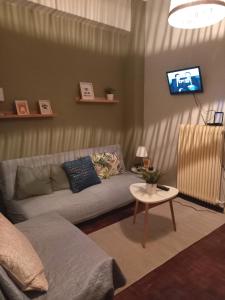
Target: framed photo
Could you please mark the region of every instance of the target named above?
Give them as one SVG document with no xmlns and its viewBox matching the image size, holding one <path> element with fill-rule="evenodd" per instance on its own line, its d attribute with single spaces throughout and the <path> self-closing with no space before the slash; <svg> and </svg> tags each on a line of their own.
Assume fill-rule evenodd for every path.
<svg viewBox="0 0 225 300">
<path fill-rule="evenodd" d="M 219 125 L 221 125 L 222 127 L 223 123 L 224 113 L 222 112 L 215 112 L 214 117 L 214 124 Z"/>
<path fill-rule="evenodd" d="M 15 100 L 15 104 L 17 113 L 17 115 L 29 115 L 30 113 L 27 100 Z"/>
<path fill-rule="evenodd" d="M 86 100 L 94 100 L 95 96 L 94 95 L 93 84 L 88 82 L 80 82 L 81 99 Z"/>
<path fill-rule="evenodd" d="M 43 115 L 51 115 L 53 113 L 51 108 L 50 101 L 48 100 L 39 100 L 39 105 L 40 113 Z"/>
<path fill-rule="evenodd" d="M 4 91 L 3 88 L 0 88 L 0 101 L 3 102 L 5 101 L 4 95 Z"/>
</svg>

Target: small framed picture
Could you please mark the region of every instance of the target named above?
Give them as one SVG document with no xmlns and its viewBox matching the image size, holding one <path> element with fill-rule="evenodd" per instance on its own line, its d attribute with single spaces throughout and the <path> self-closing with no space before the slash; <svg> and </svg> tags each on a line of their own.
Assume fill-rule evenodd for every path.
<svg viewBox="0 0 225 300">
<path fill-rule="evenodd" d="M 80 82 L 80 89 L 81 95 L 81 99 L 86 100 L 94 100 L 95 96 L 94 95 L 93 84 L 88 82 Z"/>
<path fill-rule="evenodd" d="M 51 115 L 53 113 L 51 107 L 50 101 L 48 100 L 39 100 L 39 105 L 40 113 L 43 115 Z"/>
<path fill-rule="evenodd" d="M 15 100 L 16 112 L 17 110 L 17 115 L 29 115 L 30 113 L 28 105 L 28 101 L 26 100 Z"/>
</svg>

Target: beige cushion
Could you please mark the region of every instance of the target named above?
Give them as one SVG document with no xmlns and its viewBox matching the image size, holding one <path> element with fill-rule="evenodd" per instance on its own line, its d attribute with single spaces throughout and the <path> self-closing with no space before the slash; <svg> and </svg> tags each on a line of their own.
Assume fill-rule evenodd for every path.
<svg viewBox="0 0 225 300">
<path fill-rule="evenodd" d="M 16 195 L 17 199 L 24 199 L 33 196 L 48 194 L 52 193 L 52 189 L 50 177 L 50 166 L 30 167 L 20 166 L 19 165 L 17 169 L 16 186 Z"/>
<path fill-rule="evenodd" d="M 107 179 L 105 178 L 110 178 L 110 176 L 117 175 L 122 172 L 122 168 L 120 156 L 115 152 L 113 153 L 107 152 L 103 152 L 105 153 L 96 153 L 92 154 L 92 161 L 94 165 L 96 171 L 99 177 L 102 178 Z"/>
<path fill-rule="evenodd" d="M 51 165 L 51 181 L 53 190 L 56 191 L 65 189 L 69 189 L 70 187 L 69 183 L 68 178 L 63 168 L 59 165 Z"/>
<path fill-rule="evenodd" d="M 12 224 L 0 213 L 0 265 L 5 268 L 7 272 L 14 282 L 24 291 L 36 290 L 39 291 L 48 291 L 48 283 L 44 274 L 44 269 L 41 261 L 38 255 L 35 251 L 28 239 Z"/>
</svg>

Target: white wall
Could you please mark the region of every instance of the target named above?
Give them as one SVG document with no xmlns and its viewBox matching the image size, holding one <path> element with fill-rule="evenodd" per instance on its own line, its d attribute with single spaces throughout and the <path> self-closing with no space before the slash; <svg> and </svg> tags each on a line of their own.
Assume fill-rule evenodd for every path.
<svg viewBox="0 0 225 300">
<path fill-rule="evenodd" d="M 55 9 L 82 17 L 99 22 L 129 31 L 130 31 L 131 27 L 131 0 L 71 0 L 30 0 L 32 2 L 48 6 Z"/>
<path fill-rule="evenodd" d="M 176 155 L 178 132 L 180 123 L 202 123 L 199 110 L 196 106 L 192 95 L 172 96 L 170 95 L 166 77 L 166 71 L 187 67 L 199 65 L 201 68 L 203 79 L 204 93 L 196 95 L 203 107 L 203 115 L 207 119 L 207 111 L 211 109 L 220 110 L 224 111 L 225 91 L 225 21 L 211 27 L 197 30 L 183 30 L 175 29 L 169 26 L 167 20 L 169 8 L 169 0 L 153 0 L 147 2 L 146 15 L 146 30 L 145 38 L 146 42 L 145 65 L 145 85 L 144 108 L 144 142 L 149 150 L 151 157 L 154 161 L 155 166 L 166 172 L 162 182 L 175 185 L 176 183 Z"/>
</svg>

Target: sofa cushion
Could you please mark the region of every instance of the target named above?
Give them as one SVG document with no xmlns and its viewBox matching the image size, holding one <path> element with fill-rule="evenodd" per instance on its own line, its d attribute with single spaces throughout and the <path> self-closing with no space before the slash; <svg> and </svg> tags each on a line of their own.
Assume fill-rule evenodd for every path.
<svg viewBox="0 0 225 300">
<path fill-rule="evenodd" d="M 51 168 L 50 175 L 52 187 L 53 190 L 56 191 L 65 189 L 69 189 L 70 187 L 68 179 L 66 174 L 64 170 L 61 165 L 60 165 L 54 164 L 56 165 L 51 165 L 50 168 Z"/>
<path fill-rule="evenodd" d="M 144 181 L 132 173 L 124 173 L 116 176 L 113 176 L 109 179 L 103 179 L 101 184 L 93 186 L 84 190 L 79 193 L 72 193 L 71 190 L 61 190 L 48 195 L 38 196 L 18 201 L 14 200 L 8 201 L 8 211 L 10 218 L 16 222 L 20 222 L 34 217 L 41 214 L 56 211 L 72 223 L 76 224 L 98 216 L 111 210 L 129 204 L 134 200 L 129 191 L 129 185 L 138 182 L 142 182 Z"/>
<path fill-rule="evenodd" d="M 24 199 L 33 196 L 48 194 L 50 194 L 52 191 L 51 183 L 50 178 L 50 167 L 48 166 L 36 167 L 29 167 L 19 166 L 17 170 L 16 187 L 16 193 L 17 199 Z"/>
<path fill-rule="evenodd" d="M 44 273 L 44 269 L 41 261 L 36 252 L 27 238 L 12 224 L 0 213 L 0 265 L 3 266 L 15 283 L 24 291 L 36 290 L 39 291 L 48 291 L 48 283 L 45 277 Z"/>
<path fill-rule="evenodd" d="M 88 187 L 101 183 L 101 181 L 97 175 L 91 159 L 90 156 L 86 156 L 79 159 L 63 163 L 63 167 L 68 177 L 70 184 L 71 189 L 73 193 L 75 193 L 79 192 Z"/>
<path fill-rule="evenodd" d="M 114 153 L 105 152 L 103 153 L 96 153 L 92 155 L 92 160 L 95 167 L 97 173 L 100 178 L 104 178 L 105 179 L 111 177 L 109 176 L 118 175 L 122 170 L 120 160 L 120 158 L 118 154 L 114 152 Z"/>
</svg>

